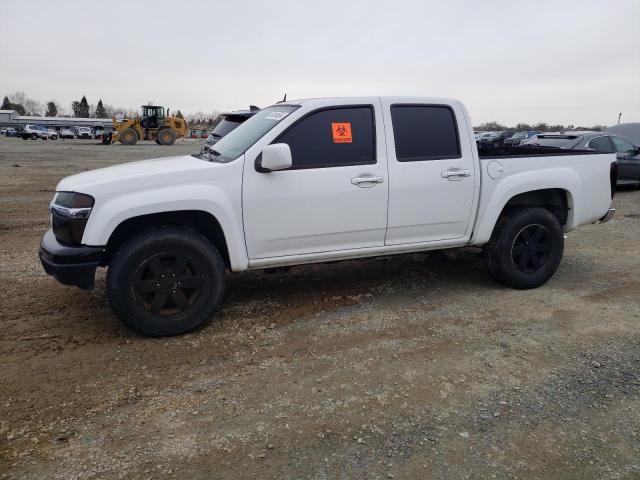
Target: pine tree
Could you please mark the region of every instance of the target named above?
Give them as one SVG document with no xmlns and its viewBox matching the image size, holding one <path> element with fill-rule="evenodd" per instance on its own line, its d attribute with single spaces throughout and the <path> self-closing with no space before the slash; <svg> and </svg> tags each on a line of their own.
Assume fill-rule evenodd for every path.
<svg viewBox="0 0 640 480">
<path fill-rule="evenodd" d="M 56 117 L 58 112 L 57 113 L 57 108 L 54 102 L 50 100 L 47 104 L 47 110 L 45 114 L 46 117 Z"/>
<path fill-rule="evenodd" d="M 0 109 L 5 110 L 7 110 L 12 109 L 12 105 L 10 101 L 9 100 L 8 96 L 5 95 L 1 106 Z"/>
<path fill-rule="evenodd" d="M 183 119 L 184 119 L 184 117 L 180 110 L 179 109 L 176 115 L 176 118 Z"/>
<path fill-rule="evenodd" d="M 80 102 L 76 101 L 73 101 L 71 105 L 71 106 L 73 113 L 73 117 L 79 118 L 80 116 Z"/>
<path fill-rule="evenodd" d="M 86 96 L 83 95 L 83 96 L 79 103 L 79 113 L 78 117 L 81 118 L 89 118 L 90 114 L 90 109 L 87 101 Z"/>
<path fill-rule="evenodd" d="M 95 117 L 98 118 L 108 118 L 108 116 L 106 110 L 103 105 L 102 100 L 100 99 L 97 105 L 95 112 Z"/>
</svg>

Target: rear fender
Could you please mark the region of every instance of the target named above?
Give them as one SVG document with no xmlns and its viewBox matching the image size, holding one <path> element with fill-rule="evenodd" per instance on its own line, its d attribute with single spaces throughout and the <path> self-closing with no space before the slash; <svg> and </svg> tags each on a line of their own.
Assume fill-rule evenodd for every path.
<svg viewBox="0 0 640 480">
<path fill-rule="evenodd" d="M 517 195 L 528 192 L 547 189 L 560 189 L 566 191 L 568 211 L 565 230 L 570 230 L 576 227 L 576 218 L 580 218 L 579 213 L 575 210 L 580 203 L 580 199 L 576 197 L 581 185 L 580 179 L 576 172 L 570 168 L 558 167 L 513 174 L 501 180 L 495 186 L 492 192 L 488 192 L 490 199 L 485 203 L 481 201 L 481 205 L 475 225 L 471 243 L 481 245 L 488 242 L 501 213 L 509 201 Z"/>
</svg>

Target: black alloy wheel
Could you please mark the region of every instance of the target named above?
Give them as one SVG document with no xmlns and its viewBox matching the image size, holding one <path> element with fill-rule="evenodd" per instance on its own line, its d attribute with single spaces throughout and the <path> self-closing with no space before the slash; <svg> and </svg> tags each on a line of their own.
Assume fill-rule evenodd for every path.
<svg viewBox="0 0 640 480">
<path fill-rule="evenodd" d="M 182 334 L 193 330 L 208 320 L 221 304 L 225 288 L 225 263 L 217 248 L 206 238 L 197 232 L 183 226 L 166 227 L 148 230 L 133 237 L 123 244 L 109 261 L 106 283 L 109 302 L 119 319 L 130 328 L 142 334 L 155 337 Z"/>
<path fill-rule="evenodd" d="M 518 271 L 525 273 L 534 273 L 544 266 L 549 259 L 552 245 L 549 230 L 541 225 L 535 224 L 524 227 L 516 236 L 513 243 L 511 251 L 512 259 Z"/>
<path fill-rule="evenodd" d="M 549 210 L 539 207 L 526 207 L 520 209 L 508 211 L 501 216 L 496 225 L 489 241 L 484 248 L 484 260 L 488 271 L 498 282 L 510 287 L 520 289 L 527 289 L 539 287 L 552 277 L 559 267 L 563 255 L 564 245 L 564 233 L 557 217 Z"/>
<path fill-rule="evenodd" d="M 134 293 L 137 303 L 148 312 L 164 316 L 172 316 L 188 310 L 197 300 L 202 293 L 202 288 L 206 282 L 206 277 L 193 259 L 187 255 L 176 252 L 164 252 L 152 256 L 143 262 L 137 270 L 133 285 Z"/>
</svg>

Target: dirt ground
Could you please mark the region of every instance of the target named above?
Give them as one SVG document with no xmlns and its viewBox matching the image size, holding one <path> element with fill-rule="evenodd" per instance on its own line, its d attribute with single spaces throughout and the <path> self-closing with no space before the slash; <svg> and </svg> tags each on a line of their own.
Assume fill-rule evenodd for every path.
<svg viewBox="0 0 640 480">
<path fill-rule="evenodd" d="M 250 273 L 231 275 L 223 311 L 199 332 L 176 338 L 147 339 L 130 332 L 112 315 L 104 295 L 104 272 L 99 273 L 96 290 L 89 292 L 62 286 L 42 271 L 36 252 L 48 221 L 47 206 L 60 177 L 120 162 L 193 152 L 199 144 L 187 141 L 166 148 L 152 144 L 99 146 L 90 141 L 26 141 L 1 137 L 0 142 L 0 276 L 2 283 L 0 318 L 0 478 L 67 479 L 131 478 L 222 479 L 378 479 L 640 479 L 640 190 L 630 187 L 616 194 L 617 215 L 609 224 L 586 226 L 568 235 L 562 267 L 546 286 L 527 292 L 498 287 L 486 274 L 477 250 L 411 255 L 294 268 L 286 273 Z"/>
</svg>

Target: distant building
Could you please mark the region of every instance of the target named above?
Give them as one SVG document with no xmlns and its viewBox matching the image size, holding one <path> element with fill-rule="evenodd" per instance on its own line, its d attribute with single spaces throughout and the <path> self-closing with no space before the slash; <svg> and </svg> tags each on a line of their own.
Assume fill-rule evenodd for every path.
<svg viewBox="0 0 640 480">
<path fill-rule="evenodd" d="M 24 128 L 26 124 L 37 125 L 41 125 L 46 127 L 55 129 L 66 128 L 77 126 L 90 127 L 100 127 L 109 132 L 112 128 L 112 119 L 86 118 L 62 117 L 45 117 L 23 116 L 18 115 L 15 110 L 0 110 L 0 127 L 5 127 Z"/>
</svg>

